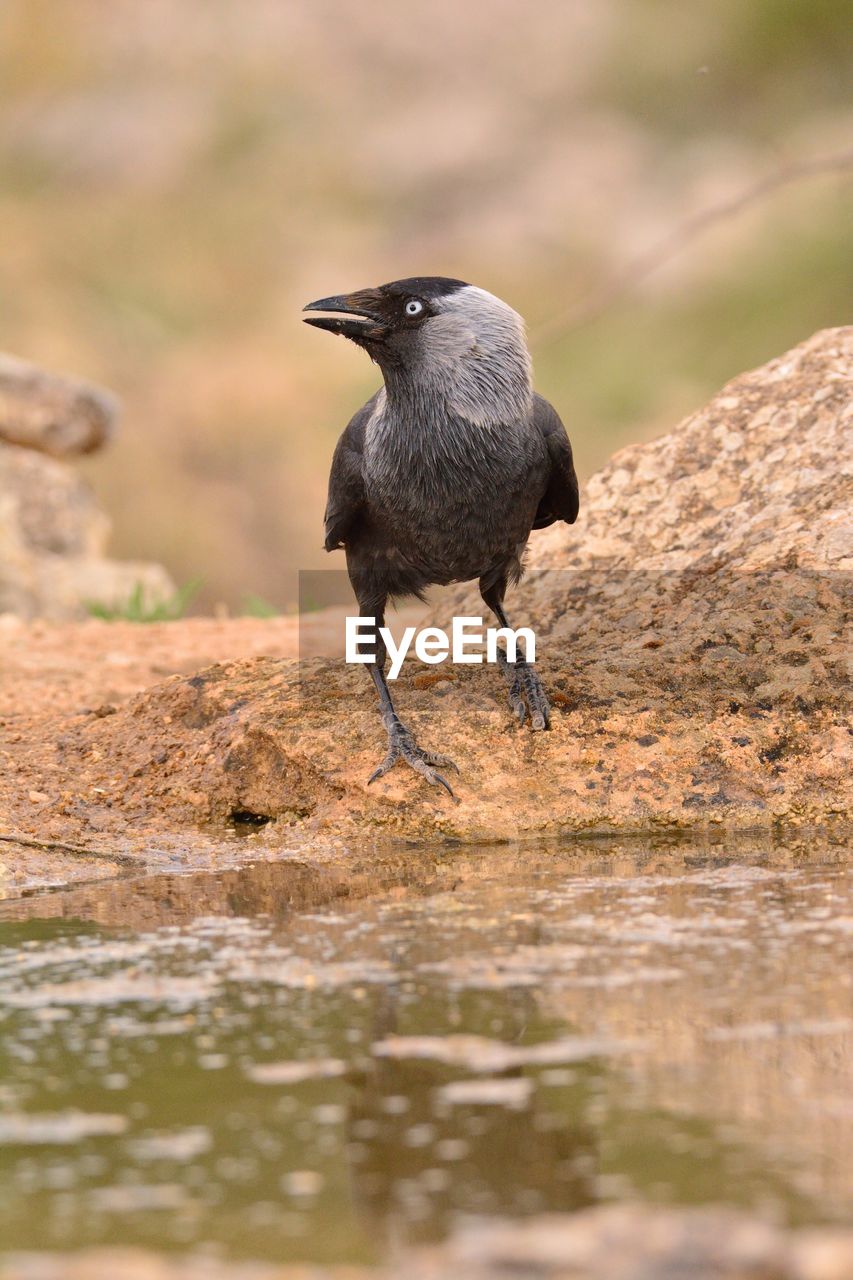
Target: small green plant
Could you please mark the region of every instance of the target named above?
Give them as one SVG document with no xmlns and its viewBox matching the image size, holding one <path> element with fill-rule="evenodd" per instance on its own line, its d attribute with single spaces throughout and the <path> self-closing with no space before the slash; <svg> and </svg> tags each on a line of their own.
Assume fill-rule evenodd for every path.
<svg viewBox="0 0 853 1280">
<path fill-rule="evenodd" d="M 89 616 L 107 621 L 126 621 L 143 624 L 164 621 L 176 620 L 184 616 L 190 604 L 202 586 L 203 579 L 199 577 L 191 580 L 185 584 L 168 599 L 152 603 L 147 601 L 143 582 L 137 582 L 127 600 L 122 604 L 113 606 L 94 601 L 84 602 Z"/>
<path fill-rule="evenodd" d="M 259 595 L 255 594 L 248 594 L 243 597 L 242 607 L 240 611 L 242 616 L 247 616 L 262 619 L 268 619 L 279 616 L 279 610 L 271 603 Z"/>
<path fill-rule="evenodd" d="M 305 590 L 300 593 L 298 612 L 301 614 L 307 614 L 320 611 L 324 608 L 324 604 L 311 593 Z"/>
</svg>

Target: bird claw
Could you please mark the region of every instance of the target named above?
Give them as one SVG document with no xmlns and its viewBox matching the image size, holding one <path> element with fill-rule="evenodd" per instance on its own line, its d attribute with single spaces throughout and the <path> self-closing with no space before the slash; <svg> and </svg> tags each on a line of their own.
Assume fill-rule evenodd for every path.
<svg viewBox="0 0 853 1280">
<path fill-rule="evenodd" d="M 511 663 L 504 657 L 501 664 L 509 683 L 508 695 L 511 708 L 517 719 L 519 726 L 523 726 L 529 716 L 532 731 L 550 730 L 550 706 L 538 676 L 532 668 L 525 663 Z"/>
<path fill-rule="evenodd" d="M 447 779 L 437 770 L 441 768 L 453 769 L 458 775 L 460 770 L 454 761 L 446 755 L 430 752 L 419 747 L 412 733 L 403 726 L 389 728 L 389 748 L 385 758 L 368 778 L 368 785 L 386 774 L 401 759 L 422 776 L 432 785 L 438 785 L 444 788 L 453 800 L 457 799 Z"/>
</svg>

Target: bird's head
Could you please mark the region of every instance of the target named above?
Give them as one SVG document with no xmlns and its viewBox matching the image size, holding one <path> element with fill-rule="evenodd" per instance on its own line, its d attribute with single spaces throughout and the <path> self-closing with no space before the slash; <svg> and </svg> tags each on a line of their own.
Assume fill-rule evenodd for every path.
<svg viewBox="0 0 853 1280">
<path fill-rule="evenodd" d="M 475 421 L 506 420 L 506 412 L 526 412 L 532 394 L 530 360 L 521 316 L 494 295 L 460 280 L 441 277 L 414 277 L 355 292 L 324 298 L 306 305 L 305 310 L 330 314 L 304 317 L 307 324 L 347 337 L 361 347 L 381 366 L 390 395 L 416 388 L 418 395 L 436 394 L 454 410 Z"/>
</svg>

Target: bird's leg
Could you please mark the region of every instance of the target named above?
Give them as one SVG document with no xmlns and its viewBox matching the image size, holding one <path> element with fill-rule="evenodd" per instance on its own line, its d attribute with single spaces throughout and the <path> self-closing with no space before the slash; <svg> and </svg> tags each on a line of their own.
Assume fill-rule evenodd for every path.
<svg viewBox="0 0 853 1280">
<path fill-rule="evenodd" d="M 545 730 L 550 728 L 550 706 L 538 676 L 533 667 L 523 658 L 517 657 L 515 662 L 511 663 L 503 649 L 497 648 L 498 661 L 508 684 L 508 696 L 510 705 L 520 725 L 529 717 L 532 730 Z M 483 598 L 495 614 L 502 628 L 510 627 L 500 599 L 492 592 L 483 592 Z"/>
<path fill-rule="evenodd" d="M 529 716 L 532 730 L 550 729 L 550 706 L 539 678 L 532 666 L 520 657 L 512 664 L 502 649 L 497 648 L 498 661 L 508 682 L 508 697 L 510 705 L 518 720 L 519 725 L 523 725 Z"/>
<path fill-rule="evenodd" d="M 384 615 L 378 610 L 375 617 L 375 659 L 370 665 L 370 672 L 379 696 L 381 716 L 388 735 L 388 750 L 386 756 L 369 777 L 368 785 L 388 772 L 400 759 L 420 774 L 431 784 L 443 787 L 452 798 L 456 798 L 450 784 L 438 770 L 442 768 L 452 769 L 459 773 L 458 767 L 450 757 L 424 750 L 418 745 L 412 732 L 400 721 L 393 703 L 384 671 L 386 651 L 379 629 L 384 623 Z M 362 617 L 372 616 L 365 607 L 360 606 Z"/>
<path fill-rule="evenodd" d="M 368 785 L 388 772 L 401 759 L 432 784 L 442 786 L 454 800 L 455 795 L 448 781 L 438 770 L 442 768 L 448 768 L 460 773 L 457 764 L 448 756 L 427 751 L 420 747 L 411 731 L 400 721 L 390 697 L 384 672 L 374 663 L 371 670 L 380 698 L 382 719 L 388 733 L 388 750 L 386 756 L 369 777 Z"/>
</svg>

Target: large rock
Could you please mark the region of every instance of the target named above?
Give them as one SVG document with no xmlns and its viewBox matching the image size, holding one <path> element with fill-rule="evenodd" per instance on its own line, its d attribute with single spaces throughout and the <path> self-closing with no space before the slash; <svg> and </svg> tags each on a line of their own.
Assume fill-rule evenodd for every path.
<svg viewBox="0 0 853 1280">
<path fill-rule="evenodd" d="M 457 804 L 401 766 L 368 790 L 365 780 L 386 746 L 365 672 L 339 662 L 256 659 L 214 666 L 190 678 L 175 677 L 104 718 L 93 718 L 61 742 L 60 769 L 79 783 L 63 797 L 63 813 L 97 829 L 131 822 L 135 831 L 252 813 L 318 829 L 477 838 L 571 829 L 621 830 L 722 824 L 741 827 L 838 822 L 851 797 L 844 613 L 851 569 L 850 396 L 853 329 L 822 332 L 776 361 L 733 381 L 708 406 L 661 440 L 624 450 L 590 483 L 577 527 L 552 529 L 536 539 L 532 574 L 512 596 L 511 617 L 536 626 L 541 671 L 556 710 L 549 734 L 514 728 L 499 672 L 489 667 L 407 667 L 394 690 L 401 715 L 426 745 L 454 756 L 462 767 Z M 460 593 L 457 611 L 480 613 L 475 597 Z"/>
<path fill-rule="evenodd" d="M 534 545 L 530 564 L 539 568 L 620 568 L 666 574 L 688 570 L 710 575 L 724 568 L 743 573 L 783 566 L 828 573 L 853 571 L 853 397 L 853 327 L 825 331 L 763 367 L 735 379 L 704 408 L 671 433 L 653 442 L 622 449 L 588 484 L 580 540 L 565 525 L 551 526 Z"/>
</svg>

